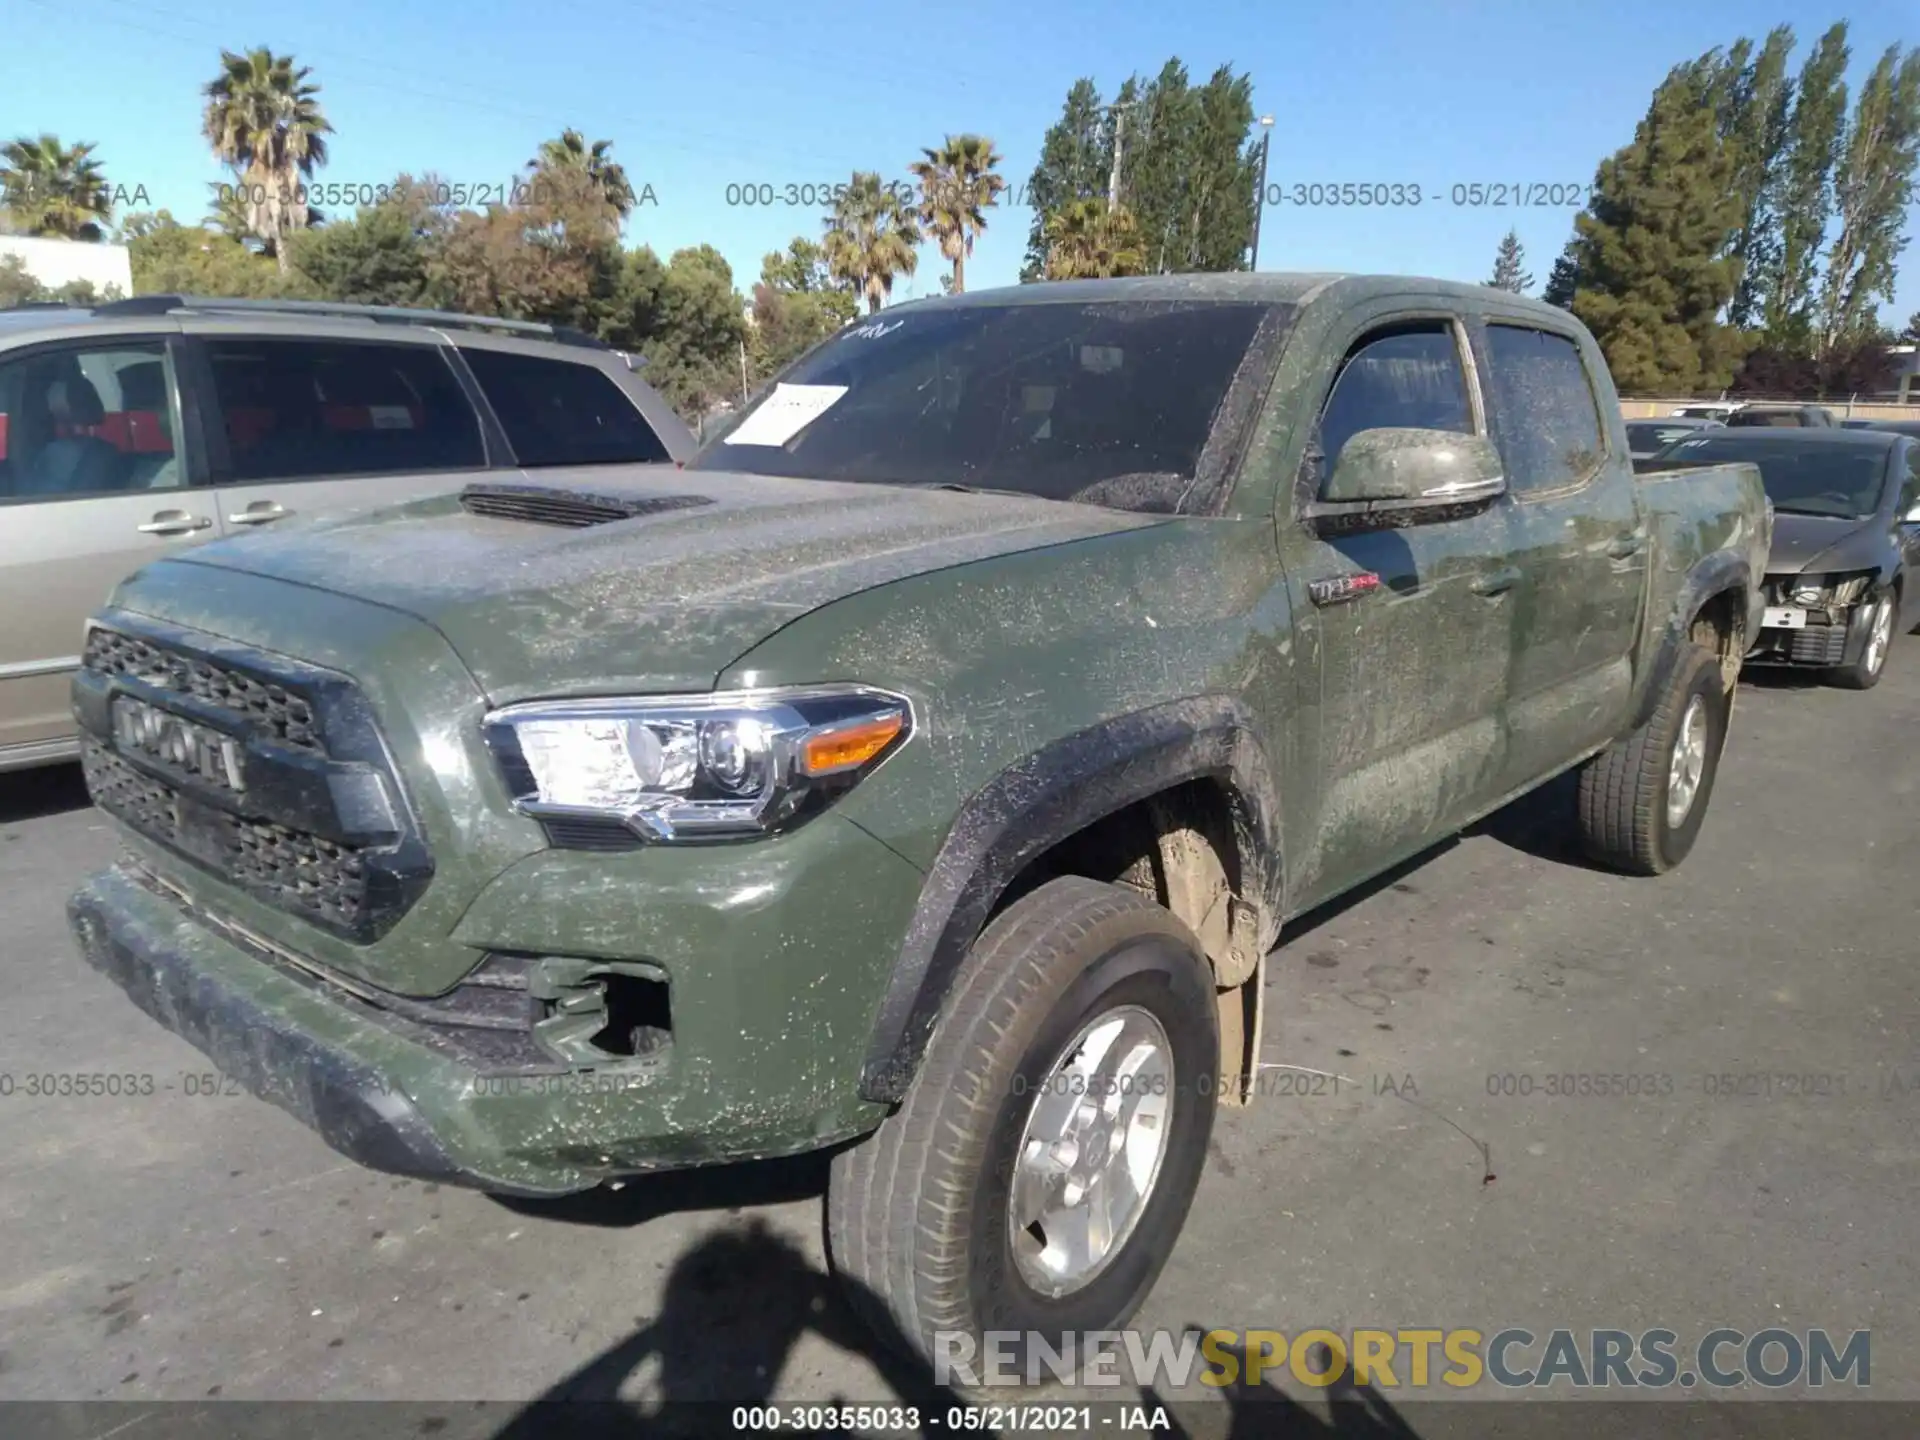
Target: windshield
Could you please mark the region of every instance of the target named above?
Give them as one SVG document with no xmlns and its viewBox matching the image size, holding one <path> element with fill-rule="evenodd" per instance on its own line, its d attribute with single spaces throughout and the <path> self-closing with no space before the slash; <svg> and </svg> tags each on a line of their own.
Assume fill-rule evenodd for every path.
<svg viewBox="0 0 1920 1440">
<path fill-rule="evenodd" d="M 1886 484 L 1888 451 L 1879 445 L 1829 444 L 1790 445 L 1733 436 L 1684 440 L 1659 457 L 1687 465 L 1750 462 L 1759 466 L 1766 493 L 1778 512 L 1852 519 L 1866 518 L 1877 511 Z"/>
<path fill-rule="evenodd" d="M 1280 306 L 1236 302 L 1117 301 L 954 306 L 876 316 L 848 327 L 795 364 L 737 423 L 702 449 L 688 467 L 843 481 L 960 486 L 1157 512 L 1175 511 L 1194 486 L 1210 436 L 1263 319 Z"/>
</svg>

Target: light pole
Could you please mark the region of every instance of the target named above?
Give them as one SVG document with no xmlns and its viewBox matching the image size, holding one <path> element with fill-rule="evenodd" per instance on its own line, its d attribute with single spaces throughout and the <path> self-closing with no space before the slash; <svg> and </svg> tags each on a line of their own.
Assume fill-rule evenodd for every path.
<svg viewBox="0 0 1920 1440">
<path fill-rule="evenodd" d="M 1263 131 L 1261 154 L 1260 177 L 1254 203 L 1254 211 L 1250 271 L 1257 270 L 1261 230 L 1261 223 L 1266 191 L 1268 159 L 1274 117 L 1270 114 L 1258 117 Z"/>
</svg>

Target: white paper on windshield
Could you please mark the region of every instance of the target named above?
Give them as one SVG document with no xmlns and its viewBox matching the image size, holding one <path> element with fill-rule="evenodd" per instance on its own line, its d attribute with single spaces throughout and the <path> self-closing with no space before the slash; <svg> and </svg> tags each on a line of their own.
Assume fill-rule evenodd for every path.
<svg viewBox="0 0 1920 1440">
<path fill-rule="evenodd" d="M 741 424 L 724 437 L 724 444 L 776 446 L 785 444 L 832 406 L 846 393 L 848 387 L 840 385 L 810 385 L 780 383 Z"/>
</svg>

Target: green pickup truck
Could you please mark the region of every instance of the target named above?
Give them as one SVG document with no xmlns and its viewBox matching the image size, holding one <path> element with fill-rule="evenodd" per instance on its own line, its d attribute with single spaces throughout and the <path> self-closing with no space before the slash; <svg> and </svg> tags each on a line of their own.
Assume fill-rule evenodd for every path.
<svg viewBox="0 0 1920 1440">
<path fill-rule="evenodd" d="M 828 1247 L 864 1314 L 923 1356 L 942 1332 L 1070 1333 L 1124 1324 L 1166 1262 L 1197 1185 L 1217 1105 L 1247 1103 L 1260 1053 L 1263 966 L 1285 923 L 1576 766 L 1580 835 L 1599 861 L 1653 875 L 1685 858 L 1706 813 L 1741 660 L 1756 630 L 1772 517 L 1751 464 L 1634 475 L 1615 391 L 1592 337 L 1566 312 L 1487 288 L 1387 277 L 1235 275 L 1045 284 L 899 305 L 824 341 L 686 463 L 551 472 L 183 551 L 129 577 L 90 624 L 74 698 L 90 792 L 123 832 L 127 858 L 78 890 L 69 917 L 85 957 L 224 1070 L 367 1166 L 520 1196 L 562 1194 L 638 1173 L 832 1148 Z"/>
</svg>

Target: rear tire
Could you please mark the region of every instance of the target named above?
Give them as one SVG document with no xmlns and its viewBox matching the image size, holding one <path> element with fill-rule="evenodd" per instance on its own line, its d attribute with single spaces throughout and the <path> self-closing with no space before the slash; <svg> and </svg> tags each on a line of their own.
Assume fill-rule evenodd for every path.
<svg viewBox="0 0 1920 1440">
<path fill-rule="evenodd" d="M 1730 706 L 1719 655 L 1692 643 L 1683 652 L 1650 719 L 1586 763 L 1579 776 L 1578 823 L 1584 851 L 1595 860 L 1628 873 L 1656 876 L 1680 864 L 1692 849 L 1705 816 L 1724 743 Z"/>
<path fill-rule="evenodd" d="M 1875 597 L 1865 625 L 1866 637 L 1860 657 L 1852 664 L 1829 672 L 1828 679 L 1833 685 L 1854 690 L 1867 690 L 1877 685 L 1883 676 L 1897 627 L 1899 596 L 1895 590 L 1883 590 Z"/>
<path fill-rule="evenodd" d="M 828 1251 L 855 1308 L 887 1341 L 931 1364 L 941 1357 L 987 1366 L 985 1331 L 1017 1332 L 1011 1352 L 1025 1378 L 1030 1332 L 1040 1332 L 1057 1351 L 1068 1333 L 1123 1327 L 1149 1293 L 1171 1252 L 1199 1182 L 1212 1126 L 1220 1066 L 1214 995 L 1209 966 L 1193 933 L 1170 912 L 1131 890 L 1074 876 L 1048 881 L 990 923 L 966 959 L 905 1100 L 872 1136 L 834 1159 L 827 1200 Z M 1080 1210 L 1112 1216 L 1110 1247 L 1093 1256 L 1099 1225 L 1077 1228 Z M 1031 1226 L 1012 1223 L 1015 1206 L 1042 1217 Z M 946 1377 L 959 1390 L 979 1384 L 963 1370 Z M 1076 1177 L 1087 1178 L 1081 1202 L 1070 1203 Z M 1053 1123 L 1061 1115 L 1086 1128 Z"/>
</svg>

